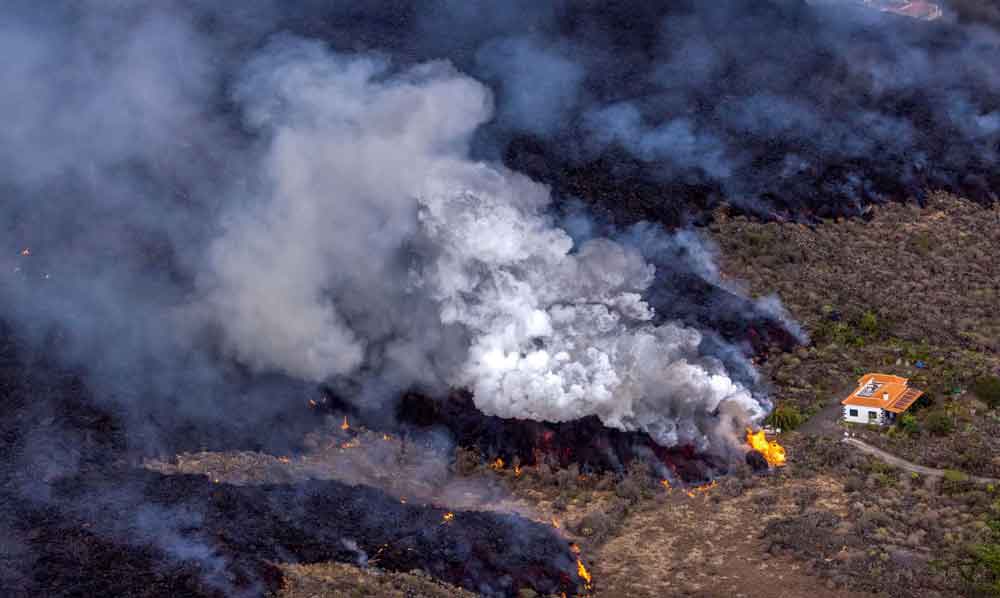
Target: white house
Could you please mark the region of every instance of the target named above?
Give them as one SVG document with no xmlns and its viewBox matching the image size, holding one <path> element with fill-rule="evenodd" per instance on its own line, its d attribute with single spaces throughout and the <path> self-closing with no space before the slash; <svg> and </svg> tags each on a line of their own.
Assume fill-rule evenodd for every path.
<svg viewBox="0 0 1000 598">
<path fill-rule="evenodd" d="M 924 393 L 908 385 L 908 379 L 891 375 L 870 373 L 859 378 L 857 389 L 843 401 L 843 418 L 846 422 L 867 424 L 886 425 L 893 423 L 899 415 L 904 412 Z"/>
</svg>

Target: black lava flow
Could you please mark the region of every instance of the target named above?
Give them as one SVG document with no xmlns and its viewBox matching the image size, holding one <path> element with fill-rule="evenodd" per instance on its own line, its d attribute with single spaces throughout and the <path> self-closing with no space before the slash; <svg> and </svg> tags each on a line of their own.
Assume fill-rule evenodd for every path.
<svg viewBox="0 0 1000 598">
<path fill-rule="evenodd" d="M 276 564 L 334 561 L 370 565 L 393 571 L 420 570 L 433 577 L 489 596 L 513 596 L 526 587 L 542 594 L 575 594 L 582 585 L 569 544 L 550 527 L 514 515 L 457 511 L 446 521 L 444 508 L 404 503 L 376 489 L 328 481 L 246 487 L 215 483 L 205 476 L 160 474 L 140 468 L 121 419 L 94 403 L 79 377 L 47 362 L 43 355 L 17 356 L 16 338 L 0 325 L 0 388 L 4 401 L 0 419 L 0 583 L 5 598 L 36 596 L 263 596 L 280 588 L 283 576 Z M 243 446 L 238 435 L 228 437 L 232 446 Z M 196 434 L 185 447 L 194 448 L 201 439 Z"/>
</svg>

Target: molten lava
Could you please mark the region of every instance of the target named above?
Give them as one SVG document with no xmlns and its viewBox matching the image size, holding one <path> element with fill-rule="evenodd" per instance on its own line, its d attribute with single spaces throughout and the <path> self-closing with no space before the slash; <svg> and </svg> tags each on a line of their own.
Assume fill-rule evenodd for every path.
<svg viewBox="0 0 1000 598">
<path fill-rule="evenodd" d="M 747 443 L 755 450 L 761 453 L 769 464 L 774 467 L 785 465 L 786 459 L 785 449 L 777 442 L 773 440 L 768 441 L 763 430 L 754 433 L 748 427 L 747 432 Z"/>
</svg>

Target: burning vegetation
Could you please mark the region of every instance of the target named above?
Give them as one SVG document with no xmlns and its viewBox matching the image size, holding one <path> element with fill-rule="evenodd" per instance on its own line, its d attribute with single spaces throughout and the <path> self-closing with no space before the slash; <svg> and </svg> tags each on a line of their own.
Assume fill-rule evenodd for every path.
<svg viewBox="0 0 1000 598">
<path fill-rule="evenodd" d="M 760 430 L 756 433 L 747 428 L 746 435 L 747 443 L 753 451 L 760 453 L 771 467 L 777 467 L 784 466 L 786 462 L 786 453 L 784 448 L 775 440 L 768 440 L 764 430 Z"/>
</svg>

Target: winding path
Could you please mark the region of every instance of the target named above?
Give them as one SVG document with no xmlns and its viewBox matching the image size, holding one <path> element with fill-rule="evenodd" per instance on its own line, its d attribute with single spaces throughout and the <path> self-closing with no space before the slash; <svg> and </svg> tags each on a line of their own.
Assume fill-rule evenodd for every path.
<svg viewBox="0 0 1000 598">
<path fill-rule="evenodd" d="M 889 464 L 904 470 L 922 475 L 940 477 L 944 475 L 945 470 L 922 466 L 896 456 L 883 450 L 866 443 L 856 438 L 850 437 L 842 441 L 853 446 L 866 453 L 872 455 Z M 969 475 L 968 478 L 973 481 L 982 484 L 1000 484 L 1000 480 L 993 478 Z"/>
</svg>

